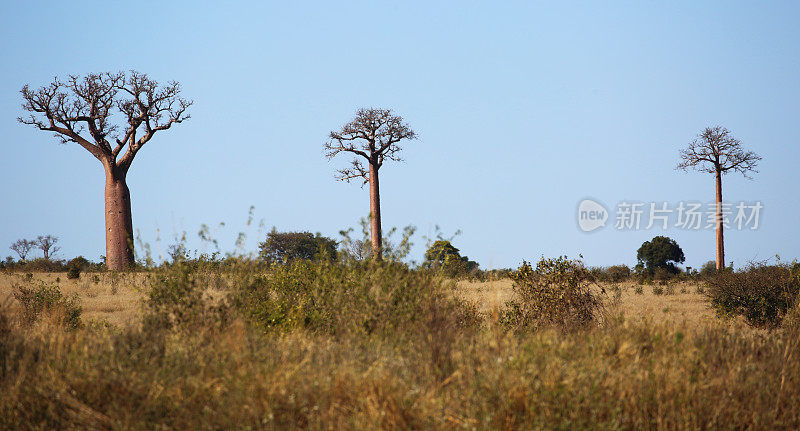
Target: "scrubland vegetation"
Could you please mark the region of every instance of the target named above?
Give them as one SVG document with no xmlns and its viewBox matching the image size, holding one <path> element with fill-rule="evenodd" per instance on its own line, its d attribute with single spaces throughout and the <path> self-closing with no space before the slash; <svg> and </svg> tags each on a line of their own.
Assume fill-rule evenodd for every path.
<svg viewBox="0 0 800 431">
<path fill-rule="evenodd" d="M 414 268 L 394 262 L 293 259 L 284 263 L 236 258 L 220 259 L 186 259 L 133 273 L 84 273 L 74 280 L 58 274 L 3 273 L 3 305 L 0 314 L 0 429 L 386 429 L 409 428 L 464 429 L 643 429 L 795 429 L 800 427 L 800 313 L 796 305 L 799 269 L 790 265 L 764 266 L 702 278 L 671 279 L 664 283 L 641 284 L 620 268 L 588 269 L 579 262 L 560 257 L 524 265 L 508 277 L 486 282 L 450 279 L 434 268 Z M 647 313 L 635 313 L 644 302 L 664 307 Z M 116 299 L 116 306 L 103 313 L 100 309 Z M 131 319 L 114 320 L 125 309 Z M 745 290 L 752 299 L 740 300 Z"/>
</svg>

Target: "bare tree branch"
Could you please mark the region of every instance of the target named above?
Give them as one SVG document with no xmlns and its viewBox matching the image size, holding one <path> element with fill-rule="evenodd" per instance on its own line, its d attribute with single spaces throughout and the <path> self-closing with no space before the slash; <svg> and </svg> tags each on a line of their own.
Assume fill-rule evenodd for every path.
<svg viewBox="0 0 800 431">
<path fill-rule="evenodd" d="M 329 140 L 325 145 L 326 156 L 330 159 L 342 152 L 349 152 L 362 157 L 371 165 L 379 169 L 385 160 L 402 161 L 398 154 L 401 149 L 398 143 L 403 140 L 416 139 L 416 134 L 403 121 L 402 117 L 394 115 L 391 110 L 371 108 L 367 109 L 363 108 L 358 110 L 354 119 L 345 125 L 338 131 L 330 131 Z M 357 161 L 353 161 L 353 167 L 339 170 L 338 179 L 347 181 L 353 178 L 361 177 L 368 181 L 368 169 L 356 168 Z"/>
<path fill-rule="evenodd" d="M 728 130 L 720 126 L 716 126 L 711 128 L 707 128 L 694 139 L 686 149 L 681 150 L 680 154 L 681 160 L 676 169 L 683 170 L 694 169 L 702 172 L 723 174 L 732 170 L 740 173 L 746 178 L 750 179 L 749 172 L 759 172 L 755 169 L 762 158 L 752 151 L 745 152 L 742 148 L 740 141 L 732 136 Z"/>
<path fill-rule="evenodd" d="M 13 243 L 9 248 L 18 254 L 21 261 L 25 261 L 28 255 L 32 249 L 36 246 L 36 243 L 37 242 L 25 239 L 20 239 Z"/>
<path fill-rule="evenodd" d="M 186 112 L 193 102 L 180 97 L 180 85 L 174 81 L 162 86 L 144 74 L 132 70 L 127 75 L 123 72 L 115 73 L 91 74 L 84 77 L 69 76 L 65 83 L 56 77 L 51 84 L 34 91 L 26 84 L 21 91 L 24 101 L 22 108 L 30 113 L 27 117 L 19 117 L 18 122 L 35 126 L 40 129 L 54 132 L 62 143 L 76 142 L 105 164 L 127 171 L 137 152 L 159 131 L 168 129 L 174 124 L 183 122 L 191 116 Z M 113 122 L 114 107 L 121 115 L 122 123 Z M 117 97 L 120 93 L 130 96 L 124 100 Z M 127 150 L 122 157 L 117 158 L 127 145 Z M 136 138 L 140 128 L 145 130 Z M 123 123 L 122 134 L 117 133 Z"/>
<path fill-rule="evenodd" d="M 362 187 L 369 182 L 369 170 L 364 168 L 360 160 L 354 159 L 351 163 L 351 167 L 337 170 L 337 175 L 334 176 L 337 180 L 349 182 L 354 179 L 359 178 L 363 180 Z"/>
<path fill-rule="evenodd" d="M 51 256 L 57 253 L 61 248 L 55 245 L 58 242 L 59 238 L 51 235 L 46 235 L 44 236 L 38 236 L 34 242 L 38 248 L 42 250 L 43 254 L 43 258 L 46 260 L 50 260 Z"/>
</svg>

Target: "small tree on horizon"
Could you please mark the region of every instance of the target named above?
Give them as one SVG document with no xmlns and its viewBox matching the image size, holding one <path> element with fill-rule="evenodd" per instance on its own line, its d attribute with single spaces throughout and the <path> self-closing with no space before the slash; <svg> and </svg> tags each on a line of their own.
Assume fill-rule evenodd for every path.
<svg viewBox="0 0 800 431">
<path fill-rule="evenodd" d="M 133 234 L 130 194 L 127 184 L 127 174 L 137 153 L 155 134 L 189 118 L 187 109 L 193 103 L 180 97 L 180 84 L 173 81 L 163 87 L 143 73 L 133 72 L 90 74 L 82 77 L 71 74 L 65 82 L 55 77 L 50 84 L 35 90 L 26 85 L 22 87 L 23 107 L 30 115 L 18 118 L 20 123 L 34 126 L 40 130 L 54 132 L 62 143 L 74 142 L 83 147 L 103 165 L 105 173 L 105 214 L 107 267 L 112 270 L 124 270 L 134 265 Z M 112 116 L 116 110 L 122 119 L 116 122 Z"/>
<path fill-rule="evenodd" d="M 364 108 L 358 110 L 354 119 L 345 125 L 338 131 L 330 131 L 329 140 L 325 145 L 326 155 L 329 160 L 342 152 L 348 152 L 355 155 L 350 167 L 338 170 L 337 180 L 348 181 L 359 179 L 363 181 L 362 186 L 368 183 L 370 188 L 371 253 L 375 260 L 380 262 L 383 258 L 379 183 L 378 173 L 385 160 L 400 161 L 399 153 L 401 149 L 398 142 L 417 138 L 415 132 L 404 122 L 402 117 L 395 115 L 390 109 Z M 362 163 L 362 159 L 368 164 L 366 168 Z"/>
<path fill-rule="evenodd" d="M 36 247 L 36 242 L 31 240 L 23 239 L 19 239 L 12 244 L 9 248 L 13 251 L 18 254 L 21 261 L 25 261 L 29 252 Z"/>
<path fill-rule="evenodd" d="M 686 171 L 691 168 L 698 171 L 715 174 L 716 184 L 716 212 L 715 216 L 716 224 L 716 269 L 721 270 L 725 268 L 723 223 L 722 208 L 722 176 L 728 172 L 733 171 L 741 173 L 745 178 L 750 179 L 749 172 L 758 172 L 755 167 L 762 158 L 752 151 L 744 151 L 739 140 L 733 137 L 727 129 L 720 126 L 716 126 L 711 128 L 707 128 L 694 139 L 687 148 L 680 151 L 681 162 L 675 168 Z"/>
<path fill-rule="evenodd" d="M 46 260 L 50 260 L 51 256 L 57 253 L 61 248 L 55 245 L 58 242 L 59 238 L 51 235 L 46 235 L 44 236 L 38 236 L 36 240 L 34 241 L 36 245 L 43 253 L 43 258 Z"/>
<path fill-rule="evenodd" d="M 428 248 L 425 254 L 425 260 L 422 266 L 428 268 L 439 270 L 451 277 L 466 275 L 478 269 L 478 263 L 471 260 L 466 256 L 462 256 L 459 249 L 453 246 L 451 242 L 446 240 L 437 240 Z"/>
<path fill-rule="evenodd" d="M 653 274 L 656 268 L 661 268 L 673 274 L 680 272 L 676 264 L 685 262 L 685 257 L 683 252 L 679 245 L 673 239 L 663 236 L 657 236 L 649 241 L 645 241 L 637 251 L 637 261 L 648 273 Z"/>
<path fill-rule="evenodd" d="M 309 232 L 278 232 L 275 228 L 268 233 L 265 241 L 259 244 L 260 251 L 259 256 L 267 262 L 286 263 L 299 259 L 306 260 L 312 260 L 325 259 L 336 260 L 337 256 L 337 241 L 317 233 L 316 235 Z"/>
</svg>

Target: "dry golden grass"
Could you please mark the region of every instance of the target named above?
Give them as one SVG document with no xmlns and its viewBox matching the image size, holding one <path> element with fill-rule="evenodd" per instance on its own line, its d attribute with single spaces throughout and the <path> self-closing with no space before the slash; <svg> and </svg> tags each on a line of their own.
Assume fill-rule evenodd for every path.
<svg viewBox="0 0 800 431">
<path fill-rule="evenodd" d="M 692 283 L 674 283 L 669 286 L 642 286 L 633 282 L 617 283 L 618 293 L 612 284 L 605 283 L 601 285 L 606 291 L 607 307 L 622 312 L 626 318 L 635 320 L 646 319 L 656 322 L 667 322 L 697 324 L 709 322 L 716 319 L 714 311 L 710 309 L 708 299 L 702 294 L 698 294 L 697 290 L 700 285 Z M 515 297 L 510 278 L 501 280 L 481 282 L 469 281 L 461 281 L 457 283 L 456 295 L 478 305 L 481 311 L 489 312 L 495 309 L 502 309 L 505 303 Z M 664 289 L 664 293 L 657 295 L 653 292 L 655 287 Z M 636 293 L 637 287 L 642 287 L 641 294 Z"/>
<path fill-rule="evenodd" d="M 33 279 L 57 285 L 65 295 L 77 294 L 83 309 L 83 318 L 105 321 L 117 325 L 124 325 L 137 321 L 147 274 L 141 273 L 115 275 L 108 273 L 84 274 L 77 280 L 68 280 L 65 273 L 35 273 Z M 671 293 L 667 286 L 661 286 L 666 293 L 659 295 L 654 294 L 652 286 L 641 286 L 633 282 L 618 283 L 619 291 L 618 297 L 610 284 L 603 284 L 607 294 L 607 304 L 622 312 L 629 319 L 639 320 L 643 318 L 658 322 L 668 322 L 698 324 L 716 320 L 705 296 L 696 292 L 699 285 L 691 283 L 673 283 Z M 485 282 L 458 281 L 455 293 L 459 297 L 476 304 L 483 313 L 502 308 L 504 304 L 514 297 L 511 279 L 503 279 Z M 10 301 L 10 305 L 14 308 L 13 285 L 24 281 L 25 273 L 0 273 L 0 302 Z M 635 293 L 637 286 L 642 288 L 642 294 Z"/>
<path fill-rule="evenodd" d="M 122 274 L 114 275 L 109 273 L 81 274 L 80 278 L 75 280 L 68 280 L 65 273 L 35 273 L 32 279 L 58 286 L 63 294 L 70 296 L 77 293 L 83 310 L 82 315 L 87 320 L 93 320 L 105 321 L 118 326 L 124 326 L 138 320 L 140 303 L 143 296 L 142 287 L 147 274 Z M 12 310 L 18 306 L 13 298 L 13 285 L 25 282 L 26 273 L 0 273 L 0 303 L 8 303 Z"/>
<path fill-rule="evenodd" d="M 0 429 L 800 429 L 800 364 L 799 309 L 784 330 L 769 332 L 742 331 L 727 320 L 715 319 L 694 285 L 676 285 L 655 296 L 652 286 L 620 285 L 607 285 L 609 309 L 626 314 L 626 318 L 611 317 L 595 327 L 564 331 L 557 328 L 510 331 L 491 313 L 476 326 L 442 318 L 444 309 L 429 301 L 438 284 L 414 292 L 409 283 L 426 283 L 424 275 L 392 271 L 391 267 L 372 269 L 373 279 L 412 294 L 391 312 L 424 317 L 391 321 L 386 332 L 338 331 L 342 322 L 362 321 L 366 314 L 338 299 L 352 300 L 360 292 L 362 269 L 307 265 L 273 269 L 273 284 L 257 286 L 271 294 L 287 289 L 327 303 L 278 301 L 259 294 L 254 301 L 241 303 L 234 319 L 222 324 L 214 313 L 196 315 L 198 320 L 172 328 L 157 323 L 117 328 L 91 324 L 69 329 L 53 313 L 32 324 L 0 314 Z M 68 282 L 63 274 L 37 274 L 36 279 L 58 284 L 65 293 L 77 292 L 84 307 L 84 321 L 96 318 L 125 323 L 137 318 L 148 274 L 129 274 L 119 279 L 107 274 Z M 514 297 L 510 281 L 456 284 L 455 294 L 491 311 Z M 267 331 L 260 316 L 270 317 L 280 303 L 296 311 Z M 24 280 L 25 275 L 1 274 L 0 295 L 10 297 L 12 284 Z M 228 274 L 201 273 L 198 286 L 217 286 Z M 167 285 L 176 292 L 189 284 L 178 267 Z M 252 279 L 231 280 L 234 288 L 250 292 Z M 394 303 L 392 296 L 369 296 L 380 306 Z M 325 319 L 315 330 L 304 317 Z M 254 305 L 267 314 L 248 314 Z M 316 314 L 317 309 L 342 313 Z"/>
</svg>

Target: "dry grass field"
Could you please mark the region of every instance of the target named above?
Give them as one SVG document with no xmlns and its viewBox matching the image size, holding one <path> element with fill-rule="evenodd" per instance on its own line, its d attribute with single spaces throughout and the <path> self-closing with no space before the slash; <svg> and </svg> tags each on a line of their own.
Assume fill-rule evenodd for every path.
<svg viewBox="0 0 800 431">
<path fill-rule="evenodd" d="M 708 304 L 708 299 L 704 294 L 698 293 L 699 284 L 687 283 L 674 283 L 668 286 L 638 285 L 634 281 L 615 284 L 601 284 L 606 292 L 606 310 L 622 312 L 627 319 L 647 319 L 657 323 L 668 322 L 694 324 L 702 324 L 718 320 Z M 478 282 L 468 281 L 458 282 L 456 294 L 460 297 L 478 305 L 482 312 L 490 312 L 494 309 L 501 309 L 505 303 L 513 298 L 512 282 L 509 278 L 495 281 Z M 653 293 L 660 288 L 664 290 L 659 294 Z M 637 294 L 637 287 L 642 289 Z"/>
<path fill-rule="evenodd" d="M 123 326 L 137 321 L 143 292 L 141 290 L 144 285 L 146 274 L 133 274 L 113 275 L 109 273 L 87 274 L 82 274 L 79 280 L 68 280 L 65 273 L 37 273 L 33 275 L 34 280 L 57 285 L 63 294 L 70 296 L 77 295 L 83 309 L 82 316 L 88 320 L 94 319 L 108 322 L 118 326 Z M 18 306 L 13 298 L 13 285 L 27 282 L 25 273 L 1 273 L 0 278 L 0 303 L 8 303 L 12 310 Z"/>
<path fill-rule="evenodd" d="M 369 268 L 305 263 L 264 269 L 233 266 L 228 272 L 166 268 L 136 274 L 82 274 L 80 280 L 67 280 L 65 274 L 0 274 L 0 399 L 0 429 L 798 429 L 800 425 L 800 312 L 782 330 L 754 330 L 738 320 L 717 319 L 699 285 L 641 286 L 630 283 L 603 285 L 606 312 L 588 327 L 509 328 L 494 312 L 515 296 L 510 280 L 441 284 L 437 277 L 390 266 Z M 64 294 L 78 296 L 83 324 L 70 328 L 56 311 L 27 323 L 17 317 L 22 306 L 13 298 L 14 285 L 34 287 L 41 282 L 57 285 Z M 222 288 L 232 295 L 231 308 L 217 307 Z"/>
<path fill-rule="evenodd" d="M 669 286 L 638 285 L 633 281 L 614 285 L 604 284 L 607 310 L 623 313 L 628 320 L 648 319 L 654 322 L 668 322 L 694 324 L 710 323 L 718 320 L 709 306 L 705 295 L 697 293 L 699 285 L 690 283 L 674 283 Z M 35 273 L 33 279 L 57 285 L 65 295 L 77 294 L 83 309 L 83 317 L 87 320 L 93 319 L 123 326 L 137 321 L 146 283 L 147 273 L 122 274 L 114 275 L 108 273 L 84 274 L 77 280 L 69 280 L 64 273 Z M 494 281 L 461 281 L 457 283 L 455 295 L 477 305 L 480 311 L 487 313 L 501 309 L 505 303 L 513 298 L 512 282 L 508 278 Z M 0 273 L 0 302 L 8 302 L 12 309 L 16 306 L 12 293 L 14 284 L 25 282 L 26 275 L 22 273 Z M 665 291 L 661 295 L 653 292 L 660 287 Z M 641 287 L 641 293 L 636 293 L 637 287 Z M 619 287 L 618 294 L 613 286 Z"/>
</svg>

